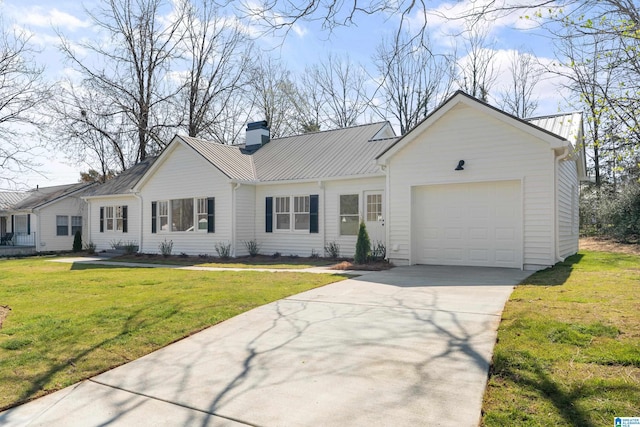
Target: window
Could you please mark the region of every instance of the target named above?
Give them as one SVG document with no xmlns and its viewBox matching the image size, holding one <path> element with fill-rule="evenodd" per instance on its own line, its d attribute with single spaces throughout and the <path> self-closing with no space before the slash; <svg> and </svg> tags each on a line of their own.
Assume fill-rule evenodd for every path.
<svg viewBox="0 0 640 427">
<path fill-rule="evenodd" d="M 275 200 L 276 230 L 290 230 L 290 197 L 276 197 Z"/>
<path fill-rule="evenodd" d="M 340 195 L 340 235 L 357 235 L 359 224 L 359 198 L 357 194 L 353 195 Z"/>
<path fill-rule="evenodd" d="M 209 233 L 215 233 L 215 198 L 211 197 L 207 198 L 195 198 L 176 199 L 165 201 L 153 201 L 151 204 L 151 217 L 152 233 L 161 232 L 188 232 L 199 231 Z"/>
<path fill-rule="evenodd" d="M 125 233 L 127 233 L 128 215 L 128 205 L 122 205 L 120 206 L 106 206 L 100 207 L 100 232 L 111 231 L 115 231 Z M 72 217 L 72 232 L 74 227 L 81 230 L 82 224 L 82 216 Z M 73 223 L 74 219 L 75 217 L 76 224 Z"/>
<path fill-rule="evenodd" d="M 116 231 L 123 231 L 123 207 L 121 206 L 116 206 L 115 209 L 115 226 Z"/>
<path fill-rule="evenodd" d="M 108 206 L 105 208 L 106 226 L 106 230 L 109 231 L 113 231 L 114 229 L 114 207 L 112 206 Z"/>
<path fill-rule="evenodd" d="M 207 198 L 198 198 L 197 201 L 197 222 L 198 226 L 197 230 L 207 232 L 208 230 L 208 213 Z"/>
<path fill-rule="evenodd" d="M 28 234 L 28 220 L 27 215 L 15 215 L 14 218 L 14 227 L 13 232 L 16 234 Z"/>
<path fill-rule="evenodd" d="M 310 226 L 310 196 L 294 196 L 294 230 L 309 230 Z"/>
<path fill-rule="evenodd" d="M 62 216 L 58 215 L 57 217 L 56 215 L 56 235 L 59 236 L 68 236 L 69 234 L 69 220 L 68 216 Z"/>
<path fill-rule="evenodd" d="M 158 228 L 162 231 L 169 231 L 168 224 L 168 201 L 162 201 L 157 203 L 158 215 L 158 223 L 159 227 Z"/>
<path fill-rule="evenodd" d="M 194 199 L 177 199 L 175 200 L 171 200 L 171 231 L 194 231 Z"/>
<path fill-rule="evenodd" d="M 382 194 L 367 194 L 367 221 L 378 221 L 382 219 Z"/>
<path fill-rule="evenodd" d="M 82 216 L 72 216 L 71 219 L 71 235 L 75 235 L 77 231 L 83 232 L 82 231 Z"/>
</svg>

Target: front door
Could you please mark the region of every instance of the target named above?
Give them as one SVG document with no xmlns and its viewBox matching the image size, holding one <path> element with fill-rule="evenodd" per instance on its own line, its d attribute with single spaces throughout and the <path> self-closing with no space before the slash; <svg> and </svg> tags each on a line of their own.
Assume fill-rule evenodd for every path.
<svg viewBox="0 0 640 427">
<path fill-rule="evenodd" d="M 365 223 L 372 247 L 373 249 L 378 242 L 386 246 L 385 223 L 384 195 L 382 191 L 366 191 L 364 199 L 364 217 Z"/>
</svg>

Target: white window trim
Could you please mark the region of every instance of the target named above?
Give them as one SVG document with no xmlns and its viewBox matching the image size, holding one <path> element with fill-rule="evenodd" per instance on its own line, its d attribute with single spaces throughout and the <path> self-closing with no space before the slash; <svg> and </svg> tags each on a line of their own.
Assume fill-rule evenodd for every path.
<svg viewBox="0 0 640 427">
<path fill-rule="evenodd" d="M 207 234 L 208 232 L 208 226 L 201 231 L 198 226 L 198 217 L 200 213 L 198 204 L 200 200 L 204 200 L 205 211 L 204 212 L 205 218 L 208 222 L 208 199 L 215 196 L 199 196 L 197 197 L 184 197 L 171 199 L 155 200 L 156 206 L 156 229 L 158 234 L 175 234 L 173 235 L 185 234 L 189 235 L 194 233 Z M 192 199 L 194 208 L 193 209 L 193 226 L 191 231 L 186 230 L 184 231 L 176 231 L 172 230 L 172 213 L 171 202 L 175 200 L 182 200 L 184 199 Z M 167 209 L 167 215 L 160 215 L 160 206 L 162 203 L 166 203 Z M 161 226 L 161 218 L 166 216 L 167 220 L 167 229 L 163 230 Z"/>
<path fill-rule="evenodd" d="M 294 195 L 283 195 L 273 196 L 273 220 L 274 224 L 273 229 L 273 233 L 288 233 L 309 234 L 310 232 L 311 219 L 310 204 L 310 194 L 296 194 Z M 309 217 L 309 226 L 305 229 L 295 229 L 295 198 L 302 197 L 309 199 L 309 209 L 306 213 Z M 284 213 L 277 213 L 277 199 L 284 198 L 289 199 L 289 228 L 278 228 L 277 215 L 284 215 Z M 305 214 L 305 212 L 298 212 L 298 214 Z"/>
<path fill-rule="evenodd" d="M 338 225 L 338 237 L 350 238 L 357 237 L 357 232 L 354 234 L 342 234 L 341 226 L 342 216 L 358 217 L 358 225 L 362 220 L 362 204 L 364 198 L 362 192 L 352 192 L 350 193 L 342 193 L 338 194 Z M 357 214 L 341 214 L 341 196 L 358 196 L 358 202 L 357 204 L 358 210 Z M 363 202 L 366 203 L 366 201 Z"/>
<path fill-rule="evenodd" d="M 125 234 L 122 229 L 117 229 L 117 212 L 119 207 L 121 216 L 123 212 L 122 208 L 127 205 L 122 204 L 120 205 L 107 205 L 101 206 L 104 210 L 104 215 L 103 222 L 104 220 L 103 229 L 104 229 L 103 233 Z M 108 209 L 112 209 L 113 216 L 112 217 L 112 227 L 110 230 L 108 227 Z M 119 218 L 123 221 L 123 216 Z"/>
</svg>

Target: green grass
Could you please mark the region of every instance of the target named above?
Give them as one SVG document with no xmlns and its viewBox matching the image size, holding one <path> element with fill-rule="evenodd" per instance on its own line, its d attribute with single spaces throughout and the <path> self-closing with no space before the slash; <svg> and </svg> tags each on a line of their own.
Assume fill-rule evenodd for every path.
<svg viewBox="0 0 640 427">
<path fill-rule="evenodd" d="M 492 370 L 484 399 L 482 424 L 486 426 L 612 426 L 615 416 L 640 417 L 640 256 L 598 252 L 583 252 L 552 268 L 536 273 L 515 289 L 505 308 L 498 334 L 498 342 L 494 351 Z"/>
<path fill-rule="evenodd" d="M 49 262 L 45 259 L 0 260 L 0 305 L 10 306 L 11 310 L 0 331 L 0 409 L 5 408 L 66 386 L 137 358 L 197 331 L 253 308 L 306 290 L 340 280 L 342 276 L 296 273 L 220 272 L 182 271 L 167 269 L 123 268 L 80 264 L 72 265 Z"/>
</svg>

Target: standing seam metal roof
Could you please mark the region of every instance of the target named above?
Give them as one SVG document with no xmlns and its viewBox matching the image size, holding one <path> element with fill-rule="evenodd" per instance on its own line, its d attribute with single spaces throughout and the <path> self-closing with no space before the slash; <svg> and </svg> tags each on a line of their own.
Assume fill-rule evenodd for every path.
<svg viewBox="0 0 640 427">
<path fill-rule="evenodd" d="M 582 122 L 582 113 L 578 112 L 573 112 L 569 113 L 560 113 L 560 114 L 528 118 L 524 121 L 553 133 L 563 138 L 572 143 L 575 147 L 581 142 L 577 140 L 580 136 L 581 131 L 580 127 Z"/>
<path fill-rule="evenodd" d="M 177 136 L 186 144 L 192 148 L 229 178 L 244 181 L 279 181 L 365 175 L 375 174 L 380 172 L 375 163 L 375 157 L 394 142 L 397 138 L 372 139 L 387 125 L 387 121 L 371 124 L 281 138 L 272 140 L 251 154 L 243 152 L 243 147 L 226 145 L 186 136 Z"/>
<path fill-rule="evenodd" d="M 306 134 L 274 140 L 259 149 L 253 156 L 259 181 L 274 181 L 349 176 L 377 174 L 381 171 L 375 163 L 375 157 L 393 142 L 396 138 L 376 140 L 372 139 L 386 126 L 386 122 L 370 124 L 342 129 Z"/>
</svg>

